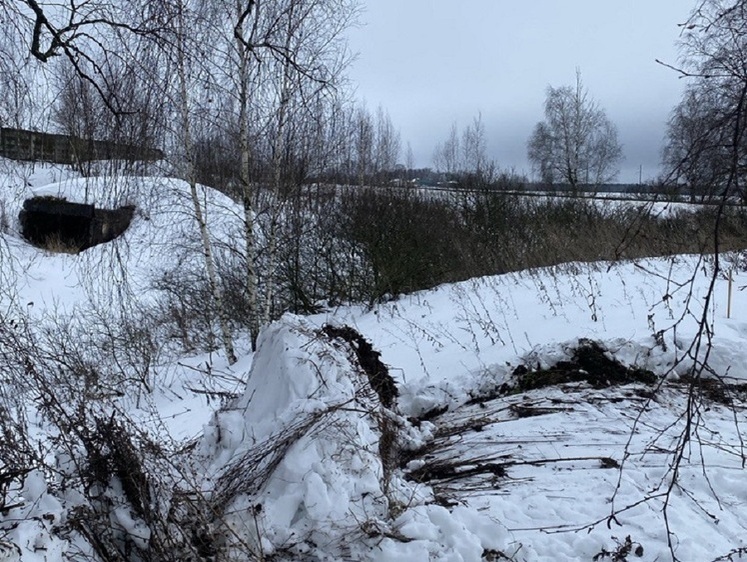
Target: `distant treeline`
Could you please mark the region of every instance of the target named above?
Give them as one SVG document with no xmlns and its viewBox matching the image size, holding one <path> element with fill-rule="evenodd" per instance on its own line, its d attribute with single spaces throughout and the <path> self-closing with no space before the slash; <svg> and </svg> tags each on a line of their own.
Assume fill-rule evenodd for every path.
<svg viewBox="0 0 747 562">
<path fill-rule="evenodd" d="M 161 159 L 165 156 L 162 151 L 158 149 L 108 141 L 91 140 L 68 135 L 46 133 L 20 129 L 6 128 L 0 128 L 0 156 L 15 160 L 48 162 L 62 164 L 72 164 L 95 160 L 122 160 L 133 161 L 138 160 L 153 161 Z"/>
<path fill-rule="evenodd" d="M 561 194 L 572 193 L 576 194 L 601 193 L 657 194 L 667 190 L 662 185 L 643 183 L 607 183 L 599 185 L 589 185 L 579 184 L 574 187 L 568 184 L 560 183 L 550 184 L 532 181 L 525 175 L 508 170 L 489 169 L 484 173 L 476 173 L 466 172 L 448 173 L 426 168 L 408 168 L 400 165 L 391 170 L 380 171 L 373 175 L 368 175 L 361 178 L 353 174 L 338 173 L 323 173 L 309 178 L 309 183 L 352 185 L 359 185 L 362 179 L 365 186 L 438 188 L 448 190 L 453 190 L 553 192 Z M 682 186 L 677 186 L 678 194 Z"/>
</svg>

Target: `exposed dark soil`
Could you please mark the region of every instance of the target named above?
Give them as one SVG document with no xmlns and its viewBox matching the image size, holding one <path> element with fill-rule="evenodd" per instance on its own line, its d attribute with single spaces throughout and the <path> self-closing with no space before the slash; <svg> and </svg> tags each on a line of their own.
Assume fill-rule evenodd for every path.
<svg viewBox="0 0 747 562">
<path fill-rule="evenodd" d="M 22 236 L 33 245 L 55 252 L 77 253 L 96 245 L 108 242 L 122 235 L 130 225 L 135 210 L 135 206 L 127 206 L 116 209 L 97 209 L 93 205 L 70 202 L 60 198 L 47 196 L 32 197 L 25 201 L 19 216 Z"/>
<path fill-rule="evenodd" d="M 361 367 L 366 374 L 372 387 L 378 395 L 381 404 L 387 408 L 392 408 L 398 395 L 398 391 L 395 381 L 389 374 L 388 369 L 380 359 L 380 352 L 374 350 L 372 344 L 365 339 L 359 332 L 348 326 L 338 327 L 327 325 L 321 330 L 331 338 L 339 338 L 349 343 L 355 354 Z"/>
<path fill-rule="evenodd" d="M 598 343 L 591 340 L 580 340 L 579 345 L 575 350 L 570 361 L 561 361 L 548 369 L 532 368 L 522 364 L 516 368 L 512 374 L 513 384 L 505 385 L 504 392 L 509 393 L 513 391 L 522 392 L 566 383 L 579 382 L 585 382 L 597 389 L 633 383 L 641 383 L 649 385 L 655 384 L 658 379 L 654 373 L 647 370 L 626 366 L 608 355 L 607 350 Z"/>
<path fill-rule="evenodd" d="M 337 327 L 326 324 L 321 331 L 331 339 L 341 339 L 349 345 L 355 354 L 359 365 L 366 375 L 370 385 L 376 393 L 382 406 L 390 410 L 395 406 L 395 402 L 398 395 L 398 389 L 386 366 L 380 359 L 380 352 L 374 349 L 371 343 L 352 327 L 346 326 Z M 378 447 L 384 473 L 384 482 L 385 492 L 389 482 L 391 473 L 397 466 L 400 460 L 400 449 L 398 441 L 398 428 L 396 422 L 385 412 L 380 412 L 378 417 L 379 429 L 381 435 Z"/>
<path fill-rule="evenodd" d="M 733 404 L 735 399 L 743 400 L 747 399 L 747 384 L 732 384 L 713 378 L 708 378 L 684 376 L 672 384 L 676 386 L 694 390 L 709 401 L 729 406 Z"/>
<path fill-rule="evenodd" d="M 651 371 L 621 364 L 601 343 L 581 339 L 569 358 L 545 369 L 525 364 L 515 368 L 507 382 L 471 400 L 472 407 L 465 409 L 465 414 L 445 416 L 447 408 L 432 409 L 413 421 L 433 420 L 436 425 L 435 437 L 416 451 L 400 451 L 400 466 L 409 480 L 431 485 L 437 497 L 448 497 L 457 485 L 477 489 L 494 490 L 503 488 L 510 481 L 513 467 L 521 466 L 566 465 L 572 471 L 574 463 L 594 463 L 586 467 L 607 470 L 620 470 L 620 461 L 605 455 L 532 459 L 527 460 L 508 452 L 492 455 L 479 447 L 458 449 L 460 443 L 471 443 L 469 432 L 487 430 L 491 424 L 504 421 L 506 410 L 516 419 L 553 414 L 572 409 L 572 401 L 547 399 L 536 403 L 526 398 L 523 402 L 488 406 L 489 401 L 538 389 L 571 383 L 582 383 L 581 389 L 588 400 L 644 402 L 653 398 L 662 379 Z M 730 384 L 714 378 L 682 377 L 678 381 L 665 382 L 669 388 L 694 393 L 706 401 L 732 406 L 736 401 L 747 400 L 747 384 Z M 640 557 L 643 550 L 641 546 L 628 538 L 614 550 L 602 550 L 595 559 L 629 560 L 631 556 Z M 597 390 L 627 385 L 618 391 L 589 392 L 589 387 Z M 478 437 L 474 443 L 494 443 L 490 435 L 482 440 Z M 488 412 L 503 412 L 502 416 L 494 417 Z M 514 403 L 516 397 L 507 400 Z"/>
</svg>

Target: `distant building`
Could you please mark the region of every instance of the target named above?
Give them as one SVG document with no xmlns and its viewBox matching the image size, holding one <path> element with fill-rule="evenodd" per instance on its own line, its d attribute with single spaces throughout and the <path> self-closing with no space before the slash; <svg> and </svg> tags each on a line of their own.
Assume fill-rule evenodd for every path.
<svg viewBox="0 0 747 562">
<path fill-rule="evenodd" d="M 165 156 L 161 150 L 139 146 L 105 141 L 87 140 L 68 135 L 44 133 L 20 129 L 0 128 L 0 156 L 15 160 L 48 162 L 62 164 L 72 164 L 80 162 L 95 160 L 142 160 L 153 161 L 161 159 Z"/>
</svg>

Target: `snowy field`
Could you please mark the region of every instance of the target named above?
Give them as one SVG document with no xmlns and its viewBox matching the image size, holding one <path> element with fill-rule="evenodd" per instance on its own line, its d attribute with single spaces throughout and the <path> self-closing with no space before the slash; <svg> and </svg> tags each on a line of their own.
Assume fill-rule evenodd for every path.
<svg viewBox="0 0 747 562">
<path fill-rule="evenodd" d="M 740 387 L 747 375 L 747 275 L 742 255 L 721 255 L 716 276 L 713 259 L 689 256 L 618 263 L 573 264 L 471 280 L 406 296 L 370 309 L 352 304 L 305 318 L 288 315 L 263 330 L 255 355 L 242 340 L 240 361 L 229 367 L 220 353 L 187 356 L 165 351 L 158 359 L 148 391 L 107 397 L 100 409 L 128 415 L 145 431 L 182 454 L 174 459 L 183 477 L 177 484 L 203 496 L 214 511 L 210 522 L 220 539 L 218 560 L 362 560 L 459 561 L 508 560 L 534 562 L 622 560 L 709 562 L 747 553 L 747 481 L 744 464 L 745 391 Z M 77 255 L 53 254 L 29 246 L 17 235 L 15 223 L 0 236 L 1 302 L 6 319 L 25 314 L 39 328 L 94 310 L 114 310 L 115 294 L 145 310 L 155 298 L 152 277 L 199 263 L 199 235 L 189 218 L 187 185 L 172 179 L 79 180 L 48 169 L 28 173 L 19 168 L 2 176 L 3 207 L 12 219 L 30 194 L 51 194 L 108 205 L 134 203 L 138 208 L 130 229 L 118 240 Z M 33 391 L 28 391 L 29 431 L 58 471 L 40 467 L 4 492 L 6 509 L 0 512 L 0 544 L 8 560 L 43 561 L 96 559 L 89 541 L 66 524 L 85 499 L 65 483 L 65 452 L 57 450 L 51 425 L 33 414 Z M 129 509 L 115 480 L 106 493 L 112 504 L 111 525 L 145 552 L 158 535 L 155 526 Z M 202 193 L 215 239 L 229 239 L 241 231 L 239 209 L 223 197 L 207 189 Z M 579 357 L 592 340 L 600 346 L 609 371 L 591 371 Z M 703 375 L 720 380 L 703 391 L 686 375 L 706 361 Z M 646 370 L 640 377 L 616 378 L 615 364 Z M 345 330 L 347 325 L 373 345 L 373 351 Z M 396 391 L 383 382 L 382 367 L 394 379 Z M 705 321 L 708 341 L 698 339 Z"/>
</svg>

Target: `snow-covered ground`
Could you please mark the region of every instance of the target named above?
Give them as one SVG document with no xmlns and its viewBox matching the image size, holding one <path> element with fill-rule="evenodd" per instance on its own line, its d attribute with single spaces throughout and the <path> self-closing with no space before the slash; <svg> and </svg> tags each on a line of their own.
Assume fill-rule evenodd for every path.
<svg viewBox="0 0 747 562">
<path fill-rule="evenodd" d="M 244 349 L 237 364 L 229 367 L 220 353 L 186 356 L 164 355 L 148 393 L 112 398 L 117 407 L 165 442 L 190 446 L 181 468 L 220 515 L 210 523 L 222 531 L 221 552 L 236 559 L 359 560 L 465 561 L 658 560 L 708 561 L 747 550 L 747 486 L 742 442 L 745 402 L 738 386 L 747 376 L 747 273 L 739 254 L 720 257 L 722 272 L 713 278 L 713 260 L 690 256 L 619 263 L 574 264 L 471 280 L 410 295 L 376 307 L 346 306 L 306 318 L 287 315 L 263 331 L 254 356 Z M 27 195 L 48 193 L 114 205 L 132 201 L 139 207 L 130 229 L 118 241 L 75 255 L 55 255 L 30 247 L 12 231 L 0 234 L 3 311 L 14 304 L 41 325 L 112 299 L 112 290 L 126 284 L 131 299 L 145 307 L 153 297 L 151 275 L 199 257 L 197 232 L 189 218 L 187 187 L 180 181 L 159 179 L 81 180 L 38 169 L 34 174 L 3 175 L 6 213 L 14 217 Z M 65 491 L 64 478 L 40 469 L 27 475 L 22 487 L 8 491 L 11 508 L 0 514 L 0 546 L 10 560 L 53 561 L 91 555 L 64 523 L 81 498 Z M 609 385 L 577 380 L 524 391 L 516 386 L 520 373 L 572 361 L 575 350 L 589 340 L 600 343 L 609 359 L 651 371 L 665 384 L 632 381 Z M 696 407 L 697 431 L 687 443 L 680 442 L 688 420 L 688 374 L 695 358 L 707 359 L 707 376 L 720 376 L 733 394 L 729 404 L 716 391 Z M 361 359 L 362 343 L 340 338 L 344 326 L 352 327 L 371 343 L 396 383 L 398 396 L 389 409 L 369 372 L 375 353 Z M 203 194 L 216 237 L 231 237 L 240 227 L 239 208 L 208 189 Z M 134 513 L 113 511 L 112 523 L 136 536 L 146 549 L 151 531 Z M 695 348 L 702 320 L 707 321 L 710 346 Z M 48 426 L 31 416 L 34 436 L 44 442 Z M 57 454 L 51 441 L 43 443 L 51 455 Z M 111 270 L 111 255 L 124 267 Z M 672 487 L 673 466 L 678 466 L 677 483 Z"/>
</svg>

